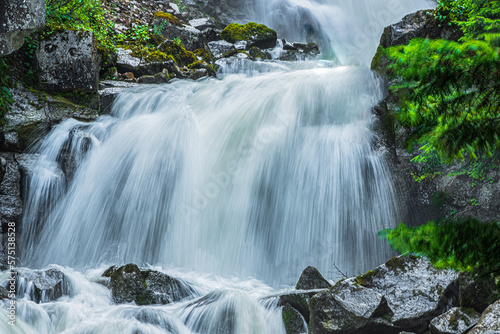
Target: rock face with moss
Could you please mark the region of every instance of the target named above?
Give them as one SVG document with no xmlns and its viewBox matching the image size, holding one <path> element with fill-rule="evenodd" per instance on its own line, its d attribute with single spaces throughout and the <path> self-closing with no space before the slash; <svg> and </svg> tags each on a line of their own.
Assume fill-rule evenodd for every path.
<svg viewBox="0 0 500 334">
<path fill-rule="evenodd" d="M 225 40 L 231 43 L 242 41 L 246 41 L 246 49 L 249 49 L 253 47 L 257 47 L 263 49 L 272 48 L 276 46 L 277 38 L 277 33 L 273 30 L 264 25 L 253 22 L 242 25 L 236 23 L 232 23 L 225 27 L 220 36 Z"/>
<path fill-rule="evenodd" d="M 496 334 L 500 332 L 500 300 L 499 300 L 488 307 L 482 314 L 479 320 L 477 325 L 468 333 L 471 334 Z"/>
<path fill-rule="evenodd" d="M 443 314 L 433 319 L 430 324 L 430 329 L 432 334 L 464 334 L 471 330 L 478 322 L 480 314 L 472 309 L 468 309 L 455 307 L 451 309 Z"/>
<path fill-rule="evenodd" d="M 311 312 L 309 327 L 309 333 L 354 333 L 358 334 L 367 333 L 398 333 L 402 331 L 412 331 L 420 333 L 426 330 L 431 320 L 436 316 L 442 313 L 447 305 L 453 305 L 458 303 L 458 288 L 455 284 L 459 273 L 447 270 L 435 270 L 427 260 L 411 257 L 397 257 L 380 266 L 367 274 L 341 281 L 328 290 L 319 293 L 311 298 L 310 307 Z"/>
<path fill-rule="evenodd" d="M 69 30 L 59 33 L 55 33 L 47 39 L 41 41 L 36 51 L 36 56 L 38 71 L 38 83 L 40 88 L 50 91 L 65 92 L 77 90 L 78 91 L 95 92 L 98 90 L 99 72 L 99 63 L 95 39 L 92 32 L 82 31 L 73 31 Z"/>
<path fill-rule="evenodd" d="M 0 3 L 0 56 L 7 55 L 19 49 L 24 43 L 24 38 L 37 29 L 43 28 L 45 24 L 45 0 L 2 0 Z"/>
<path fill-rule="evenodd" d="M 189 285 L 182 281 L 171 277 L 165 274 L 151 270 L 141 270 L 136 264 L 129 264 L 118 268 L 114 267 L 109 268 L 102 276 L 110 277 L 110 282 L 109 286 L 111 290 L 116 303 L 129 303 L 134 302 L 138 305 L 165 304 L 179 301 L 194 296 L 195 292 Z"/>
</svg>

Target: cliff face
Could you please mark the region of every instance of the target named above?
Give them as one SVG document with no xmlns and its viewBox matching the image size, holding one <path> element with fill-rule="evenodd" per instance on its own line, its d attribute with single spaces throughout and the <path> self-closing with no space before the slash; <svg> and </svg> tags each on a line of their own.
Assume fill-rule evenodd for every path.
<svg viewBox="0 0 500 334">
<path fill-rule="evenodd" d="M 486 160 L 457 162 L 449 166 L 437 160 L 420 164 L 413 159 L 421 153 L 416 146 L 411 152 L 406 147 L 405 140 L 412 130 L 399 125 L 395 116 L 401 106 L 396 96 L 388 91 L 387 97 L 373 110 L 379 119 L 377 129 L 380 139 L 378 145 L 388 153 L 388 159 L 399 201 L 400 221 L 412 225 L 419 225 L 431 220 L 454 216 L 459 218 L 472 216 L 484 221 L 500 220 L 500 183 L 500 161 L 498 157 Z M 407 44 L 412 38 L 446 39 L 456 41 L 463 35 L 460 29 L 438 24 L 432 10 L 427 10 L 407 15 L 399 22 L 385 28 L 378 51 L 372 62 L 372 69 L 386 81 L 387 86 L 394 84 L 388 78 L 388 69 L 389 61 L 382 53 L 383 48 Z"/>
<path fill-rule="evenodd" d="M 23 45 L 25 37 L 35 30 L 45 27 L 45 0 L 3 0 L 0 4 L 0 56 L 7 55 L 19 49 Z"/>
</svg>

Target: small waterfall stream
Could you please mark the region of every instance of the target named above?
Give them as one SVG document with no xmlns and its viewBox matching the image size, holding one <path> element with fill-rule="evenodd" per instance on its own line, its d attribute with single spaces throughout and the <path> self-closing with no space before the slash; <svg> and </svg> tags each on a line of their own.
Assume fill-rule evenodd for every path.
<svg viewBox="0 0 500 334">
<path fill-rule="evenodd" d="M 380 80 L 367 67 L 375 51 L 383 27 L 412 11 L 431 6 L 427 1 L 339 0 L 259 0 L 254 3 L 254 15 L 262 14 L 266 23 L 291 40 L 319 38 L 325 59 L 299 62 L 253 62 L 246 60 L 222 62 L 219 78 L 194 81 L 178 81 L 156 86 L 146 85 L 120 93 L 111 113 L 92 123 L 85 123 L 70 119 L 59 124 L 37 147 L 36 166 L 29 178 L 29 192 L 22 224 L 23 266 L 30 268 L 56 267 L 66 275 L 68 293 L 54 302 L 36 304 L 28 291 L 20 293 L 17 327 L 0 327 L 1 332 L 16 333 L 284 333 L 280 307 L 269 297 L 292 286 L 305 266 L 314 265 L 329 278 L 335 280 L 334 265 L 353 275 L 361 273 L 385 261 L 392 253 L 376 236 L 378 230 L 396 225 L 397 211 L 391 180 L 381 153 L 372 150 L 371 108 L 383 98 Z M 108 289 L 98 283 L 103 272 L 111 265 L 132 263 L 164 272 L 186 282 L 198 292 L 190 299 L 162 306 L 115 305 Z"/>
</svg>

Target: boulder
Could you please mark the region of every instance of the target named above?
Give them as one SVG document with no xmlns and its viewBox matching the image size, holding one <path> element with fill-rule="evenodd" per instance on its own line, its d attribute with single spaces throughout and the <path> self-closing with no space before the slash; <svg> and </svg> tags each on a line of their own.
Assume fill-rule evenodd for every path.
<svg viewBox="0 0 500 334">
<path fill-rule="evenodd" d="M 304 290 L 321 289 L 330 288 L 331 284 L 325 279 L 315 267 L 309 266 L 304 270 L 299 279 L 296 285 L 296 290 Z"/>
<path fill-rule="evenodd" d="M 296 334 L 307 333 L 307 327 L 303 317 L 299 312 L 288 304 L 286 304 L 282 309 L 282 317 L 285 329 L 286 334 Z"/>
<path fill-rule="evenodd" d="M 468 273 L 462 273 L 459 278 L 459 290 L 460 306 L 464 308 L 471 308 L 478 312 L 482 313 L 486 308 L 500 298 L 500 294 L 493 278 L 489 277 L 472 277 L 472 275 Z"/>
<path fill-rule="evenodd" d="M 64 295 L 69 295 L 69 289 L 64 273 L 57 269 L 36 270 L 24 269 L 17 269 L 16 284 L 16 296 L 19 298 L 27 298 L 37 303 L 45 303 L 56 300 Z"/>
<path fill-rule="evenodd" d="M 110 278 L 109 286 L 112 292 L 114 300 L 117 304 L 134 302 L 138 305 L 165 304 L 176 302 L 194 295 L 194 290 L 183 281 L 173 278 L 163 273 L 150 270 L 141 270 L 136 264 L 130 264 L 120 267 L 111 267 L 102 275 Z"/>
<path fill-rule="evenodd" d="M 90 108 L 78 105 L 60 96 L 52 96 L 26 89 L 19 83 L 16 88 L 11 88 L 10 91 L 13 96 L 14 102 L 5 116 L 5 122 L 3 127 L 4 139 L 0 138 L 0 150 L 21 152 L 32 143 L 47 134 L 53 125 L 64 119 L 71 117 L 83 121 L 90 121 L 96 119 L 98 115 L 97 111 Z"/>
<path fill-rule="evenodd" d="M 456 41 L 463 36 L 462 32 L 459 27 L 445 25 L 441 25 L 434 16 L 433 10 L 422 10 L 406 16 L 400 21 L 385 28 L 381 38 L 380 45 L 385 48 L 393 46 L 408 44 L 411 39 L 415 38 L 444 39 Z"/>
<path fill-rule="evenodd" d="M 310 333 L 393 333 L 404 331 L 422 332 L 426 330 L 431 320 L 442 313 L 446 307 L 458 305 L 458 296 L 457 273 L 449 270 L 437 270 L 427 260 L 413 257 L 396 257 L 372 271 L 355 278 L 350 278 L 339 282 L 330 289 L 319 293 L 312 297 L 310 303 Z"/>
<path fill-rule="evenodd" d="M 261 49 L 273 48 L 276 46 L 277 38 L 277 33 L 273 30 L 264 25 L 253 22 L 250 22 L 244 25 L 241 25 L 237 23 L 232 23 L 225 27 L 223 31 L 219 34 L 223 39 L 231 43 L 235 43 L 239 41 L 246 41 L 246 49 L 248 49 L 255 46 Z"/>
<path fill-rule="evenodd" d="M 4 300 L 9 298 L 9 292 L 5 287 L 1 286 L 0 287 L 0 300 Z"/>
<path fill-rule="evenodd" d="M 303 292 L 297 292 L 287 293 L 279 296 L 279 301 L 278 305 L 281 306 L 289 305 L 299 312 L 303 317 L 308 324 L 310 317 L 309 305 L 311 297 L 320 292 L 316 290 L 317 291 Z"/>
<path fill-rule="evenodd" d="M 93 33 L 88 31 L 77 31 L 69 30 L 59 33 L 55 33 L 45 40 L 40 41 L 36 51 L 36 59 L 38 70 L 38 83 L 39 87 L 49 91 L 66 92 L 76 90 L 88 92 L 95 92 L 98 90 L 99 70 L 99 62 L 95 39 Z"/>
<path fill-rule="evenodd" d="M 0 3 L 0 56 L 5 56 L 21 48 L 24 43 L 26 37 L 36 30 L 45 27 L 45 0 L 2 0 Z"/>
<path fill-rule="evenodd" d="M 136 83 L 125 82 L 123 81 L 117 81 L 107 80 L 100 82 L 100 90 L 98 91 L 99 99 L 99 114 L 110 114 L 112 109 L 113 104 L 120 91 L 138 86 Z"/>
<path fill-rule="evenodd" d="M 232 50 L 235 50 L 234 44 L 223 40 L 219 40 L 221 41 L 213 41 L 208 43 L 208 47 L 213 55 L 216 59 L 220 58 L 225 54 Z"/>
<path fill-rule="evenodd" d="M 443 314 L 435 318 L 430 322 L 430 326 L 431 334 L 462 334 L 466 333 L 477 324 L 481 314 L 477 312 L 472 309 L 460 308 L 456 307 L 451 309 Z"/>
<path fill-rule="evenodd" d="M 500 300 L 499 300 L 488 307 L 482 314 L 479 320 L 477 325 L 468 333 L 471 334 L 496 334 L 500 333 Z"/>
</svg>

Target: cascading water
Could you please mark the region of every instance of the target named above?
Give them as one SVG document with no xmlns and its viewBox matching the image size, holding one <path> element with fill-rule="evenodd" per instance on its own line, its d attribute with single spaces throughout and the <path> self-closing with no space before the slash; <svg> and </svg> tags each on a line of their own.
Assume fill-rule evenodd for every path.
<svg viewBox="0 0 500 334">
<path fill-rule="evenodd" d="M 23 266 L 41 268 L 56 263 L 68 279 L 68 295 L 53 302 L 35 305 L 29 291 L 20 292 L 19 327 L 6 329 L 14 333 L 284 333 L 279 307 L 264 298 L 277 292 L 275 288 L 294 284 L 302 269 L 312 264 L 329 276 L 335 265 L 351 274 L 358 274 L 386 260 L 391 253 L 375 236 L 378 230 L 395 225 L 397 214 L 391 181 L 380 153 L 372 151 L 371 108 L 383 97 L 380 83 L 367 66 L 375 51 L 382 28 L 410 11 L 431 6 L 427 1 L 335 0 L 254 2 L 254 13 L 267 13 L 265 21 L 280 32 L 286 22 L 288 39 L 320 38 L 324 53 L 334 55 L 335 60 L 307 61 L 294 63 L 237 61 L 223 63 L 220 78 L 197 81 L 178 81 L 158 86 L 144 86 L 121 93 L 110 116 L 104 116 L 89 124 L 70 119 L 58 125 L 38 147 L 37 166 L 30 176 L 23 226 Z M 198 291 L 193 299 L 164 306 L 113 305 L 109 290 L 95 282 L 109 264 L 129 263 L 150 266 L 186 281 Z"/>
</svg>

